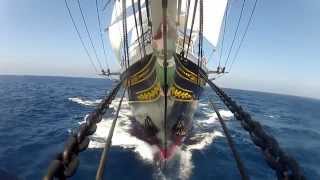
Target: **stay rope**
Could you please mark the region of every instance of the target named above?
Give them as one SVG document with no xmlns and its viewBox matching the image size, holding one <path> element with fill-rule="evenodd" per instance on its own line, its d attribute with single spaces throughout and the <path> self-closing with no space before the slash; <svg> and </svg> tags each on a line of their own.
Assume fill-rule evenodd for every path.
<svg viewBox="0 0 320 180">
<path fill-rule="evenodd" d="M 235 40 L 237 36 L 241 20 L 242 20 L 243 12 L 245 6 L 246 0 L 243 0 L 242 6 L 241 8 L 240 15 L 238 20 L 237 25 L 233 38 L 231 45 L 228 52 L 227 58 L 225 62 L 224 67 L 226 67 L 227 63 L 228 63 L 231 53 L 232 50 L 234 45 Z"/>
<path fill-rule="evenodd" d="M 71 11 L 67 2 L 67 0 L 63 0 L 65 1 L 65 5 L 68 11 L 69 16 L 72 22 L 73 26 L 76 31 L 78 37 L 81 43 L 83 48 L 84 48 L 85 52 L 88 57 L 90 62 L 94 69 L 97 74 L 98 72 L 97 68 L 96 66 L 88 50 L 88 49 L 85 44 L 77 26 L 73 17 Z"/>
<path fill-rule="evenodd" d="M 86 20 L 84 16 L 84 15 L 81 5 L 80 0 L 77 0 L 78 6 L 79 9 L 81 14 L 82 20 L 85 26 L 85 29 L 90 41 L 90 44 L 92 48 L 95 55 L 97 61 L 101 69 L 102 71 L 103 69 L 103 67 L 99 58 L 97 54 L 96 48 L 95 47 L 90 33 L 87 25 Z"/>
<path fill-rule="evenodd" d="M 255 2 L 249 18 L 249 20 L 246 26 L 245 31 L 240 41 L 240 43 L 236 51 L 233 59 L 228 72 L 231 72 L 231 70 L 235 61 L 237 58 L 241 47 L 244 41 L 247 34 L 248 30 L 253 18 L 255 10 L 256 10 L 256 7 L 258 0 L 255 0 Z"/>
<path fill-rule="evenodd" d="M 188 44 L 186 53 L 186 57 L 185 58 L 189 57 L 188 56 L 188 53 L 190 46 L 192 33 L 193 31 L 194 22 L 197 8 L 198 2 L 198 0 L 195 0 L 195 3 L 193 13 L 192 19 L 190 32 L 189 35 Z"/>
<path fill-rule="evenodd" d="M 140 57 L 142 58 L 143 56 L 142 57 L 143 53 L 142 50 L 141 37 L 139 35 L 138 23 L 137 22 L 136 11 L 135 7 L 134 0 L 132 0 L 132 6 L 134 18 L 136 32 L 138 44 L 139 46 Z"/>
<path fill-rule="evenodd" d="M 182 49 L 181 54 L 182 52 L 182 57 L 184 57 L 184 52 L 186 37 L 187 31 L 187 27 L 189 15 L 190 5 L 190 0 L 188 0 L 186 1 L 187 5 L 187 10 L 184 27 L 184 32 L 183 36 L 184 34 L 183 38 Z"/>
<path fill-rule="evenodd" d="M 119 115 L 120 110 L 121 108 L 122 102 L 124 98 L 126 90 L 126 88 L 125 88 L 122 95 L 119 103 L 117 109 L 115 117 L 109 130 L 108 136 L 106 140 L 105 145 L 104 147 L 101 155 L 99 164 L 96 175 L 96 180 L 101 180 L 103 179 L 104 171 L 105 167 L 109 152 L 110 148 L 112 144 L 112 139 L 114 132 L 115 128 Z"/>
<path fill-rule="evenodd" d="M 202 50 L 203 42 L 203 0 L 200 0 L 200 14 L 199 12 L 200 17 L 199 20 L 200 18 L 199 25 L 199 36 L 198 49 L 199 47 L 198 52 L 198 57 L 197 68 L 198 66 L 197 73 L 197 85 L 200 86 L 199 81 L 200 83 L 199 79 L 199 75 L 201 67 L 202 69 L 203 57 L 203 48 Z M 197 98 L 199 98 L 198 96 Z"/>
<path fill-rule="evenodd" d="M 141 4 L 141 0 L 138 0 L 138 5 L 139 21 L 141 29 L 142 44 L 144 56 L 145 57 L 147 52 L 146 51 L 145 43 L 145 39 L 144 35 L 145 36 L 144 32 L 143 23 L 142 15 Z"/>
<path fill-rule="evenodd" d="M 212 100 L 210 98 L 209 102 L 211 106 L 216 113 L 219 121 L 221 125 L 228 142 L 228 144 L 231 150 L 236 161 L 237 166 L 241 176 L 243 180 L 248 180 L 249 178 L 245 169 L 245 167 L 242 161 L 238 152 L 235 147 L 234 142 L 224 121 L 220 114 L 219 110 L 217 108 L 214 104 Z"/>
<path fill-rule="evenodd" d="M 62 152 L 58 153 L 55 157 L 51 162 L 49 166 L 46 174 L 42 180 L 52 180 L 57 178 L 60 180 L 64 180 L 69 177 L 72 177 L 76 171 L 79 165 L 79 157 L 80 152 L 86 150 L 90 141 L 89 136 L 96 132 L 97 127 L 96 123 L 97 124 L 102 120 L 102 116 L 105 114 L 111 103 L 116 96 L 120 88 L 121 88 L 122 82 L 119 82 L 113 89 L 108 96 L 105 97 L 97 106 L 95 110 L 88 114 L 85 118 L 85 123 L 81 124 L 77 131 L 73 131 L 70 136 L 67 140 Z"/>
<path fill-rule="evenodd" d="M 108 61 L 108 58 L 106 53 L 105 44 L 103 40 L 103 35 L 101 25 L 100 14 L 98 6 L 98 0 L 95 0 L 96 10 L 98 22 L 100 35 L 100 38 L 102 46 L 105 59 L 105 62 L 108 69 L 110 69 Z"/>
</svg>

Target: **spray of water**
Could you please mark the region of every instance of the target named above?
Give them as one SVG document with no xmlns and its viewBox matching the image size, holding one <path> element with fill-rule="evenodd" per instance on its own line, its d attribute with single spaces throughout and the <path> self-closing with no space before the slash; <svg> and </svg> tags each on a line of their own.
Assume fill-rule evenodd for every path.
<svg viewBox="0 0 320 180">
<path fill-rule="evenodd" d="M 204 117 L 195 117 L 194 121 L 195 131 L 192 137 L 194 143 L 181 146 L 177 151 L 176 155 L 167 163 L 168 169 L 175 169 L 169 172 L 163 172 L 159 167 L 155 167 L 154 175 L 156 179 L 188 179 L 192 173 L 193 166 L 192 159 L 192 152 L 195 150 L 204 150 L 208 145 L 212 144 L 215 138 L 224 136 L 216 127 L 218 122 L 216 114 L 208 109 L 208 105 L 204 103 L 199 103 L 199 109 Z M 130 134 L 131 123 L 130 118 L 132 114 L 127 100 L 125 99 L 119 115 L 113 138 L 113 145 L 134 151 L 140 158 L 142 162 L 155 164 L 154 161 L 154 155 L 157 150 L 157 146 L 152 146 Z M 103 148 L 109 129 L 110 129 L 116 108 L 120 99 L 116 98 L 110 106 L 111 112 L 110 110 L 98 125 L 97 123 L 97 130 L 91 137 L 89 148 Z M 93 106 L 102 100 L 89 101 L 78 97 L 76 98 L 69 98 L 69 100 L 85 106 Z M 221 114 L 226 121 L 230 119 L 234 116 L 230 111 L 220 110 Z"/>
</svg>

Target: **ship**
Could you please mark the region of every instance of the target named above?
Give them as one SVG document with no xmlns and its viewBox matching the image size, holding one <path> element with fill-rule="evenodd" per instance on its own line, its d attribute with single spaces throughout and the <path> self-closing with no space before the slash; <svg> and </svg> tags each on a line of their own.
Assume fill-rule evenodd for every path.
<svg viewBox="0 0 320 180">
<path fill-rule="evenodd" d="M 181 148 L 185 147 L 193 143 L 194 117 L 199 105 L 199 100 L 207 85 L 233 114 L 250 136 L 252 141 L 261 151 L 268 165 L 275 170 L 278 179 L 305 179 L 304 175 L 296 161 L 282 150 L 274 137 L 264 131 L 261 124 L 257 121 L 212 81 L 227 73 L 226 65 L 234 45 L 245 6 L 245 1 L 242 2 L 240 14 L 224 66 L 220 66 L 221 52 L 220 59 L 216 59 L 219 63 L 216 70 L 208 68 L 208 62 L 212 55 L 218 52 L 216 48 L 223 45 L 230 1 L 226 0 L 108 0 L 104 7 L 111 6 L 110 21 L 105 29 L 114 58 L 120 66 L 120 70 L 110 69 L 104 70 L 97 56 L 80 4 L 80 0 L 77 0 L 84 24 L 97 60 L 101 68 L 101 75 L 109 77 L 117 76 L 114 80 L 114 86 L 107 96 L 97 105 L 94 111 L 85 116 L 85 120 L 76 131 L 72 132 L 63 149 L 51 162 L 47 173 L 44 177 L 45 180 L 57 179 L 65 179 L 74 175 L 79 164 L 79 153 L 87 149 L 93 134 L 96 132 L 97 126 L 122 88 L 123 91 L 106 138 L 103 142 L 104 146 L 96 176 L 96 180 L 102 180 L 109 151 L 112 144 L 112 139 L 123 100 L 126 94 L 132 116 L 130 130 L 130 134 L 148 144 L 153 153 L 153 160 L 162 170 L 166 169 L 167 162 L 173 160 Z M 209 98 L 210 105 L 215 112 L 220 123 L 242 179 L 249 179 L 243 163 L 220 113 L 213 100 Z M 97 70 L 79 31 L 66 0 L 66 6 L 78 36 L 95 70 Z M 257 2 L 255 1 L 250 16 L 231 64 L 230 70 L 238 53 L 252 19 Z M 97 2 L 96 3 L 99 25 L 101 26 Z M 214 74 L 214 79 L 210 78 L 209 74 Z"/>
<path fill-rule="evenodd" d="M 203 77 L 208 77 L 207 60 L 203 55 L 201 43 L 205 40 L 214 51 L 217 45 L 221 27 L 227 4 L 227 0 L 207 0 L 203 1 L 193 0 L 173 0 L 167 1 L 167 8 L 165 16 L 162 8 L 163 2 L 159 0 L 152 0 L 148 1 L 136 0 L 118 1 L 114 2 L 110 25 L 106 29 L 115 56 L 121 67 L 121 79 L 127 79 L 123 82 L 127 90 L 128 99 L 134 118 L 135 125 L 132 133 L 157 149 L 155 156 L 158 159 L 169 159 L 174 155 L 177 148 L 182 145 L 192 130 L 193 117 L 198 105 L 198 101 L 206 83 Z"/>
</svg>

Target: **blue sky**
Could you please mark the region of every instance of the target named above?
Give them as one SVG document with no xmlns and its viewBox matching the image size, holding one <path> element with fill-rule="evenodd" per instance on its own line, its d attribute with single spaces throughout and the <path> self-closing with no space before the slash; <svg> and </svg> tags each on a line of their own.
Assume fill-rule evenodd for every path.
<svg viewBox="0 0 320 180">
<path fill-rule="evenodd" d="M 265 91 L 320 98 L 320 70 L 319 52 L 320 32 L 320 0 L 259 0 L 254 18 L 231 73 L 219 79 L 217 83 L 226 87 Z M 93 76 L 94 72 L 72 26 L 65 7 L 64 0 L 0 0 L 0 74 L 24 74 L 47 75 L 88 76 Z M 94 0 L 81 0 L 95 44 L 102 60 L 102 51 L 99 36 L 98 26 L 96 18 Z M 225 46 L 229 48 L 242 0 L 233 0 L 226 36 Z M 238 34 L 242 34 L 250 13 L 254 0 L 247 0 L 245 12 Z M 85 30 L 81 23 L 80 15 L 76 5 L 76 0 L 69 0 L 72 11 L 84 37 Z M 107 21 L 111 9 L 107 9 L 102 18 L 104 26 Z M 210 60 L 210 67 L 216 67 L 216 56 Z M 115 61 L 110 59 L 112 68 L 119 68 Z M 239 40 L 238 38 L 234 47 L 237 47 Z M 89 41 L 85 38 L 88 45 Z"/>
</svg>

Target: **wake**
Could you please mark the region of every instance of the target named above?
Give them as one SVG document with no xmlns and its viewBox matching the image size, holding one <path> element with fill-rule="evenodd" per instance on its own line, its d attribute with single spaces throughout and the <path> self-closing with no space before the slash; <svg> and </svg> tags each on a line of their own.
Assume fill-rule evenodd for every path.
<svg viewBox="0 0 320 180">
<path fill-rule="evenodd" d="M 216 129 L 218 121 L 216 113 L 210 110 L 207 104 L 199 103 L 199 110 L 204 117 L 194 117 L 194 134 L 191 139 L 196 140 L 195 143 L 181 146 L 177 151 L 176 155 L 167 164 L 168 169 L 175 169 L 169 172 L 164 172 L 160 170 L 159 166 L 156 168 L 154 173 L 155 179 L 189 179 L 192 173 L 192 170 L 194 166 L 192 160 L 192 152 L 195 150 L 205 150 L 217 137 L 223 137 L 222 132 L 217 130 Z M 131 150 L 135 152 L 144 163 L 154 164 L 154 154 L 157 150 L 157 146 L 152 146 L 130 134 L 130 128 L 132 124 L 130 120 L 132 114 L 126 98 L 124 98 L 122 108 L 120 111 L 117 123 L 112 140 L 112 146 L 116 146 Z M 104 144 L 113 120 L 115 116 L 115 112 L 119 102 L 120 98 L 116 98 L 112 102 L 110 109 L 100 123 L 97 124 L 97 130 L 90 138 L 89 148 L 95 149 L 98 148 L 103 148 L 105 144 Z M 102 100 L 93 100 L 95 101 L 86 100 L 83 98 L 77 97 L 75 98 L 69 98 L 69 100 L 85 106 L 95 106 Z M 225 110 L 219 110 L 220 113 L 225 120 L 230 120 L 233 116 L 232 112 Z M 86 121 L 81 121 L 80 125 Z"/>
</svg>

